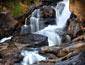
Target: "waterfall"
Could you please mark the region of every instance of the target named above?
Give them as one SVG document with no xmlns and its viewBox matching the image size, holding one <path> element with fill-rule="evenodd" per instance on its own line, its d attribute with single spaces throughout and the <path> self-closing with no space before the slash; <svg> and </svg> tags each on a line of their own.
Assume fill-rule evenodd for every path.
<svg viewBox="0 0 85 65">
<path fill-rule="evenodd" d="M 30 27 L 31 26 L 27 25 L 27 18 L 25 19 L 25 23 L 21 28 L 21 32 L 19 33 L 24 34 L 30 33 Z"/>
<path fill-rule="evenodd" d="M 38 19 L 37 17 L 36 22 L 37 31 L 39 31 L 39 17 Z"/>
<path fill-rule="evenodd" d="M 47 58 L 43 56 L 38 53 L 38 49 L 34 48 L 30 49 L 32 50 L 22 50 L 21 55 L 25 57 L 24 58 L 22 62 L 21 61 L 21 65 L 27 65 L 32 64 L 36 62 L 43 61 L 45 61 Z"/>
<path fill-rule="evenodd" d="M 11 37 L 6 37 L 1 39 L 0 42 L 1 43 L 3 43 L 7 41 L 12 39 L 13 36 L 9 36 Z"/>
<path fill-rule="evenodd" d="M 40 15 L 40 11 L 41 10 L 37 9 L 32 13 L 32 15 L 30 19 L 30 23 L 31 31 L 32 33 L 38 31 L 39 31 L 40 27 L 39 29 L 39 23 Z"/>
<path fill-rule="evenodd" d="M 62 38 L 60 35 L 62 35 L 64 33 L 63 29 L 65 26 L 68 18 L 70 17 L 71 13 L 69 10 L 69 0 L 64 0 L 66 1 L 59 2 L 57 6 L 54 8 L 56 12 L 56 19 L 57 25 L 49 25 L 43 29 L 41 31 L 39 28 L 39 23 L 40 25 L 39 20 L 40 16 L 39 12 L 40 13 L 39 9 L 34 11 L 32 14 L 31 19 L 30 17 L 30 21 L 31 25 L 30 23 L 31 28 L 31 32 L 35 34 L 40 34 L 48 37 L 49 46 L 52 46 L 59 45 L 63 42 L 61 42 Z M 25 51 L 20 53 L 23 53 L 20 55 L 24 56 L 24 58 L 22 62 L 22 65 L 26 65 L 35 63 L 36 62 L 44 60 L 45 62 L 46 58 L 47 57 L 44 57 L 38 54 L 39 53 L 34 51 L 30 51 L 25 50 Z"/>
<path fill-rule="evenodd" d="M 59 35 L 63 35 L 64 31 L 63 30 L 66 25 L 66 23 L 71 14 L 71 12 L 69 10 L 69 0 L 64 0 L 66 1 L 59 2 L 55 8 L 56 14 L 56 19 L 57 25 L 48 25 L 48 27 L 45 27 L 45 28 L 41 30 L 36 32 L 36 34 L 40 34 L 48 37 L 49 46 L 59 45 L 63 42 L 61 42 L 62 38 L 63 37 Z"/>
<path fill-rule="evenodd" d="M 57 11 L 56 15 L 57 19 L 57 25 L 58 23 L 57 27 L 60 28 L 64 28 L 66 25 L 67 19 L 70 17 L 71 13 L 69 10 L 69 0 L 65 0 L 63 1 L 58 3 L 58 5 L 56 7 L 56 13 Z M 63 10 L 63 11 L 62 12 L 62 10 Z"/>
</svg>

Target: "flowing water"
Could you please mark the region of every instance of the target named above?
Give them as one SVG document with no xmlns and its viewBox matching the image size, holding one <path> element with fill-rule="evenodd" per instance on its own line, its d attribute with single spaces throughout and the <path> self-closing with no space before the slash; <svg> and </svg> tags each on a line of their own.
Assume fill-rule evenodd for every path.
<svg viewBox="0 0 85 65">
<path fill-rule="evenodd" d="M 56 13 L 56 20 L 57 26 L 56 24 L 54 25 L 49 25 L 46 27 L 45 27 L 41 30 L 40 31 L 39 26 L 43 25 L 44 24 L 39 25 L 39 22 L 43 22 L 38 19 L 41 17 L 36 16 L 38 17 L 32 17 L 35 16 L 34 14 L 31 18 L 31 22 L 34 23 L 31 25 L 35 27 L 32 27 L 32 30 L 35 30 L 33 32 L 37 33 L 35 34 L 40 34 L 48 37 L 49 46 L 60 45 L 62 42 L 61 43 L 62 37 L 59 35 L 63 34 L 63 30 L 66 25 L 67 19 L 70 17 L 71 13 L 69 10 L 69 1 L 68 0 L 64 0 L 64 1 L 57 3 L 59 4 L 55 7 L 52 7 L 55 9 Z M 36 13 L 38 12 L 38 16 L 40 12 L 38 10 Z M 35 29 L 35 28 L 37 28 L 36 32 Z M 56 31 L 57 31 L 57 32 L 56 33 Z M 60 34 L 60 32 L 61 32 L 61 33 Z M 59 33 L 59 34 L 58 35 L 58 33 Z"/>
<path fill-rule="evenodd" d="M 39 61 L 45 61 L 47 58 L 43 56 L 38 53 L 38 49 L 36 48 L 32 48 L 27 50 L 22 50 L 21 55 L 25 57 L 24 58 L 22 62 L 20 63 L 23 65 L 27 65 L 35 63 Z"/>
<path fill-rule="evenodd" d="M 39 26 L 40 28 L 39 24 L 40 20 L 39 21 L 40 17 L 40 13 L 39 9 L 34 11 L 32 14 L 32 17 L 30 19 L 30 23 L 31 23 L 29 27 L 29 25 L 27 25 L 27 17 L 25 21 L 25 26 L 24 24 L 21 28 L 21 34 L 25 34 L 30 32 L 30 26 L 31 26 L 31 32 L 35 34 L 40 34 L 48 37 L 49 46 L 60 45 L 61 43 L 61 42 L 62 37 L 57 33 L 61 32 L 61 35 L 63 31 L 62 31 L 65 26 L 66 26 L 66 22 L 69 17 L 70 17 L 71 13 L 69 10 L 69 1 L 67 0 L 62 1 L 64 2 L 59 2 L 57 6 L 55 7 L 54 8 L 56 12 L 56 18 L 57 26 L 56 24 L 54 25 L 48 25 L 48 26 L 44 28 L 44 26 L 42 25 L 40 26 L 44 29 L 40 30 Z M 39 55 L 37 51 L 29 51 L 25 50 L 21 52 L 21 55 L 25 56 L 24 57 L 23 62 L 22 60 L 21 64 L 24 65 L 32 64 L 39 61 L 46 60 L 46 57 L 44 57 L 40 55 Z M 0 40 L 0 43 L 2 43 L 6 41 L 7 40 L 11 39 L 13 37 L 8 37 L 10 38 L 4 38 Z M 34 13 L 35 12 L 37 13 Z"/>
<path fill-rule="evenodd" d="M 54 8 L 56 12 L 56 18 L 57 26 L 56 24 L 54 25 L 49 25 L 43 29 L 41 30 L 40 31 L 39 24 L 40 20 L 39 22 L 40 14 L 38 13 L 40 13 L 38 9 L 38 11 L 36 10 L 34 11 L 31 18 L 30 19 L 31 23 L 30 27 L 31 25 L 31 32 L 35 34 L 40 34 L 48 37 L 49 46 L 60 45 L 61 43 L 62 36 L 61 38 L 60 34 L 63 34 L 63 30 L 66 25 L 67 19 L 70 17 L 71 13 L 69 10 L 69 1 L 67 0 L 62 1 L 64 2 L 59 2 L 57 6 L 55 7 Z M 23 65 L 33 64 L 35 62 L 42 61 L 42 60 L 46 60 L 46 57 L 44 57 L 40 55 L 36 52 L 32 51 L 31 52 L 29 51 L 24 52 L 26 51 L 22 52 L 22 55 L 24 55 L 24 58 L 22 64 Z M 34 13 L 35 11 L 36 13 L 37 14 Z M 41 58 L 41 61 L 40 59 Z M 34 60 L 35 59 L 37 60 Z"/>
<path fill-rule="evenodd" d="M 31 19 L 30 17 L 30 22 L 31 32 L 39 31 L 40 27 L 39 29 L 39 24 L 40 14 L 40 10 L 39 9 L 35 10 L 32 14 Z"/>
<path fill-rule="evenodd" d="M 27 25 L 27 18 L 25 19 L 25 23 L 21 28 L 21 32 L 19 33 L 24 34 L 30 33 L 30 27 L 31 26 Z"/>
</svg>

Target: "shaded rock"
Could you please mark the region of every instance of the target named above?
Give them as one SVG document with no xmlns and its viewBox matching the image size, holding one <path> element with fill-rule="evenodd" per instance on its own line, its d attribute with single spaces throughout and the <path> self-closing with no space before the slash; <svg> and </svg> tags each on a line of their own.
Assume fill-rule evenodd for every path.
<svg viewBox="0 0 85 65">
<path fill-rule="evenodd" d="M 0 47 L 2 46 L 2 47 L 6 47 L 2 49 L 1 47 L 2 51 L 1 49 L 0 51 L 0 61 L 1 65 L 13 65 L 18 62 L 21 61 L 22 56 L 20 54 L 20 48 L 19 50 L 15 44 L 11 42 L 11 44 L 6 45 L 8 44 L 2 45 Z"/>
<path fill-rule="evenodd" d="M 44 7 L 40 8 L 41 14 L 41 18 L 56 18 L 56 13 L 54 9 L 55 8 L 53 8 L 50 6 L 42 6 Z"/>
<path fill-rule="evenodd" d="M 42 5 L 55 5 L 60 1 L 64 1 L 62 0 L 40 0 L 42 3 Z"/>
<path fill-rule="evenodd" d="M 82 29 L 82 26 L 84 28 L 85 27 L 84 22 L 85 21 L 80 21 L 76 15 L 74 14 L 76 13 L 72 13 L 70 17 L 67 22 L 66 27 L 66 31 L 69 36 L 70 34 L 71 39 L 73 39 L 81 35 L 84 35 L 85 29 Z"/>
<path fill-rule="evenodd" d="M 16 26 L 18 22 L 10 15 L 10 13 L 9 13 L 4 12 L 0 13 L 0 36 L 2 37 L 12 35 L 14 33 Z"/>
<path fill-rule="evenodd" d="M 13 54 L 7 57 L 5 57 L 6 59 L 5 58 L 5 63 L 3 64 L 10 65 L 20 64 L 20 62 L 21 62 L 23 58 L 20 54 L 16 53 L 17 54 Z M 11 61 L 11 62 L 10 63 L 10 61 Z"/>
<path fill-rule="evenodd" d="M 57 65 L 85 65 L 85 60 L 84 62 L 85 58 L 85 52 L 82 52 L 78 54 L 77 55 L 72 57 L 66 60 L 63 61 L 59 61 L 61 62 L 54 64 Z"/>
<path fill-rule="evenodd" d="M 35 32 L 43 29 L 49 25 L 55 25 L 56 23 L 56 13 L 53 7 L 49 6 L 42 6 L 42 7 L 35 10 L 34 11 L 32 14 L 32 16 L 30 18 L 31 32 Z"/>
<path fill-rule="evenodd" d="M 35 34 L 26 34 L 22 35 L 19 35 L 12 38 L 12 41 L 16 43 L 23 44 L 28 44 L 28 46 L 39 47 L 43 46 L 47 46 L 48 45 L 47 38 L 47 37 L 41 35 Z"/>
</svg>

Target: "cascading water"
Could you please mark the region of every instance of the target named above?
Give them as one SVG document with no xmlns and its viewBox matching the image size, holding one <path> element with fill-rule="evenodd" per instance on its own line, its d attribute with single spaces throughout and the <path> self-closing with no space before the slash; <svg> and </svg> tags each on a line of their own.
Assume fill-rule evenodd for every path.
<svg viewBox="0 0 85 65">
<path fill-rule="evenodd" d="M 56 19 L 57 25 L 47 25 L 49 26 L 44 28 L 44 29 L 37 32 L 36 33 L 36 34 L 40 34 L 48 37 L 49 46 L 60 45 L 61 44 L 62 36 L 59 35 L 61 35 L 65 32 L 63 30 L 66 25 L 67 19 L 70 17 L 71 13 L 69 10 L 69 0 L 64 0 L 66 1 L 59 2 L 55 8 L 56 14 Z M 61 32 L 61 33 L 60 34 L 60 32 Z"/>
<path fill-rule="evenodd" d="M 56 13 L 56 19 L 57 25 L 49 25 L 43 29 L 41 30 L 39 30 L 39 17 L 40 16 L 36 16 L 36 13 L 34 16 L 34 12 L 33 11 L 33 16 L 30 18 L 31 22 L 29 23 L 31 23 L 30 27 L 31 25 L 31 32 L 35 34 L 40 34 L 48 37 L 49 46 L 60 45 L 61 43 L 61 39 L 63 38 L 59 35 L 63 34 L 63 28 L 65 27 L 67 19 L 69 18 L 71 13 L 70 13 L 69 9 L 69 5 L 68 0 L 66 0 L 62 2 L 59 2 L 57 6 L 55 7 Z M 46 57 L 45 57 L 38 55 L 33 51 L 31 52 L 26 51 L 22 52 L 24 54 L 22 54 L 24 57 L 22 64 L 23 65 L 33 64 L 36 60 L 32 60 L 35 59 L 41 58 L 41 60 L 37 60 L 37 61 L 46 60 Z M 37 11 L 35 12 L 39 15 L 39 11 Z M 35 29 L 37 26 L 37 30 Z M 34 25 L 35 24 L 37 25 Z M 35 32 L 36 31 L 38 32 Z"/>
<path fill-rule="evenodd" d="M 58 24 L 57 27 L 59 27 L 59 28 L 64 28 L 66 25 L 67 20 L 70 16 L 71 15 L 71 12 L 69 11 L 69 0 L 64 0 L 64 1 L 60 2 L 58 4 L 56 8 L 58 8 L 60 6 L 62 7 L 58 9 L 56 9 L 56 11 L 60 9 L 61 10 L 63 9 L 62 14 L 61 15 L 59 14 L 60 11 L 58 11 L 58 14 L 56 15 L 57 16 L 57 18 L 58 19 L 57 22 L 58 22 Z M 61 4 L 63 4 L 61 5 Z M 64 5 L 62 6 L 62 5 Z M 64 6 L 64 8 L 63 7 Z"/>
<path fill-rule="evenodd" d="M 41 10 L 37 9 L 32 13 L 32 15 L 30 19 L 30 23 L 31 31 L 32 33 L 38 31 L 39 31 L 40 27 L 39 29 L 39 21 L 40 15 L 40 11 Z"/>
<path fill-rule="evenodd" d="M 21 61 L 21 65 L 27 65 L 32 64 L 39 61 L 43 61 L 47 60 L 47 58 L 39 54 L 38 51 L 40 49 L 34 48 L 33 48 L 26 50 L 22 50 L 21 55 L 25 57 L 24 58 L 22 62 Z"/>
<path fill-rule="evenodd" d="M 21 32 L 19 33 L 24 34 L 30 33 L 30 27 L 31 26 L 27 25 L 27 18 L 25 19 L 25 23 L 21 28 Z"/>
</svg>

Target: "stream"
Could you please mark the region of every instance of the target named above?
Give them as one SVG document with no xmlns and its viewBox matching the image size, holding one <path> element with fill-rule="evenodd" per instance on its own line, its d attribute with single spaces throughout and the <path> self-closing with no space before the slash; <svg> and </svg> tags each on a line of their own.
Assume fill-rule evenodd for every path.
<svg viewBox="0 0 85 65">
<path fill-rule="evenodd" d="M 64 0 L 64 1 L 58 3 L 58 5 L 55 6 L 55 7 L 52 6 L 52 8 L 54 8 L 56 12 L 56 24 L 53 25 L 51 25 L 50 24 L 47 26 L 46 27 L 43 25 L 43 23 L 40 23 L 39 17 L 40 18 L 40 14 L 39 13 L 40 13 L 39 9 L 34 11 L 32 14 L 32 17 L 30 18 L 31 24 L 30 26 L 31 26 L 31 32 L 35 34 L 40 34 L 48 37 L 49 46 L 60 45 L 62 43 L 61 40 L 62 40 L 62 36 L 59 35 L 63 34 L 64 31 L 63 31 L 66 25 L 66 23 L 71 14 L 71 12 L 69 11 L 69 1 L 68 0 Z M 41 26 L 41 27 L 38 27 Z M 64 22 L 62 23 L 62 22 Z M 41 24 L 39 25 L 39 24 Z M 36 12 L 36 13 L 35 12 Z M 34 13 L 35 13 L 35 14 Z M 36 15 L 36 16 L 35 16 Z M 42 22 L 42 21 L 41 21 Z"/>
<path fill-rule="evenodd" d="M 52 5 L 52 9 L 53 7 L 56 12 L 56 24 L 52 25 L 49 24 L 49 25 L 45 27 L 42 22 L 43 22 L 42 20 L 40 24 L 40 10 L 38 9 L 33 12 L 31 17 L 30 20 L 31 24 L 30 25 L 31 29 L 31 33 L 36 34 L 40 34 L 48 37 L 48 40 L 49 46 L 61 45 L 62 41 L 61 43 L 62 37 L 61 38 L 60 34 L 63 34 L 64 30 L 63 32 L 65 25 L 66 27 L 66 23 L 71 14 L 71 12 L 69 10 L 69 1 L 68 0 L 64 0 L 64 1 L 57 3 L 59 4 L 54 7 Z M 40 61 L 44 60 L 43 61 L 47 60 L 47 58 L 38 54 L 38 52 L 31 50 L 33 51 L 29 51 L 25 50 L 26 51 L 22 52 L 22 55 L 24 55 L 24 59 L 23 60 L 22 65 L 25 65 L 32 64 L 36 62 Z M 35 48 L 34 49 L 35 51 Z"/>
<path fill-rule="evenodd" d="M 60 2 L 55 6 L 51 6 L 51 8 L 53 8 L 55 10 L 56 14 L 55 13 L 56 17 L 54 21 L 56 21 L 51 25 L 52 24 L 44 25 L 43 22 L 45 21 L 41 20 L 40 19 L 40 9 L 36 9 L 32 14 L 31 18 L 30 19 L 30 25 L 27 25 L 27 18 L 25 21 L 25 26 L 24 24 L 21 28 L 21 34 L 24 33 L 25 34 L 29 32 L 29 33 L 38 34 L 48 37 L 48 46 L 53 46 L 57 45 L 58 46 L 62 44 L 62 36 L 60 35 L 63 35 L 64 31 L 63 31 L 66 25 L 66 23 L 71 14 L 71 12 L 69 10 L 69 1 L 67 0 L 63 0 L 65 1 Z M 22 50 L 21 55 L 24 57 L 21 63 L 21 65 L 27 65 L 32 64 L 36 62 L 43 61 L 47 60 L 47 58 L 43 56 L 38 53 L 38 49 L 34 48 L 29 51 L 30 50 Z M 10 37 L 1 39 L 0 42 L 1 43 L 5 42 L 6 41 L 11 39 L 12 37 L 11 35 Z"/>
</svg>

